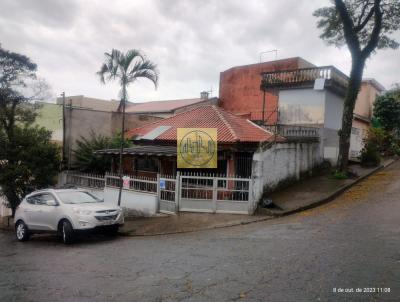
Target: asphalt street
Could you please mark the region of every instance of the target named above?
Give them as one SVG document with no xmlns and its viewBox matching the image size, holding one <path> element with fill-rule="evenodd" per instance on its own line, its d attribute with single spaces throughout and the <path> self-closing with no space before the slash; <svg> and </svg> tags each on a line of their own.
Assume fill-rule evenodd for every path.
<svg viewBox="0 0 400 302">
<path fill-rule="evenodd" d="M 193 233 L 147 237 L 125 237 L 111 238 L 96 236 L 81 239 L 73 246 L 65 246 L 52 236 L 37 236 L 25 243 L 18 243 L 11 232 L 0 232 L 0 301 L 297 301 L 400 301 L 400 162 L 375 174 L 329 204 L 291 216 L 247 225 Z"/>
</svg>

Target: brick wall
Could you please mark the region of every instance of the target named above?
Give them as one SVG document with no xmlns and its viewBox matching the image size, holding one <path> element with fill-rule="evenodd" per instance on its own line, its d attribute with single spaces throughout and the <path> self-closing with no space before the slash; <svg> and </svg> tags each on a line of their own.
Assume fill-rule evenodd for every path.
<svg viewBox="0 0 400 302">
<path fill-rule="evenodd" d="M 313 67 L 314 65 L 298 57 L 286 59 L 243 66 L 234 67 L 220 73 L 220 86 L 219 90 L 220 106 L 226 110 L 246 117 L 253 120 L 261 120 L 263 105 L 263 93 L 260 89 L 261 79 L 260 73 L 263 72 L 283 70 L 300 68 Z M 268 91 L 266 94 L 266 108 L 265 121 L 268 117 L 268 122 L 275 123 L 277 116 L 273 113 L 276 109 L 278 97 L 276 91 Z"/>
</svg>

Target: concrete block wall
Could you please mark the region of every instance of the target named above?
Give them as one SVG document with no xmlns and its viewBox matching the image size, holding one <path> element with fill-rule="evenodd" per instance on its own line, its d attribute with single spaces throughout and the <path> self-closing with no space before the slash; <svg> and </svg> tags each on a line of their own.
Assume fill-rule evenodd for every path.
<svg viewBox="0 0 400 302">
<path fill-rule="evenodd" d="M 7 202 L 6 198 L 2 195 L 1 196 L 1 191 L 0 193 L 0 218 L 2 217 L 11 216 L 12 213 L 10 208 L 7 207 Z"/>
<path fill-rule="evenodd" d="M 302 143 L 298 142 L 288 142 L 275 144 L 265 150 L 260 147 L 260 149 L 254 153 L 253 158 L 252 173 L 253 177 L 253 197 L 256 202 L 260 200 L 264 191 L 268 190 L 269 191 L 274 189 L 279 186 L 282 182 L 296 179 L 300 179 L 301 175 L 312 170 L 313 168 L 322 163 L 323 159 L 320 143 L 314 142 Z"/>
<path fill-rule="evenodd" d="M 146 217 L 155 215 L 158 210 L 158 196 L 155 194 L 144 193 L 127 190 L 123 190 L 121 198 L 121 206 L 124 210 L 126 216 L 142 216 Z M 104 187 L 104 204 L 117 205 L 119 189 L 118 188 Z"/>
</svg>

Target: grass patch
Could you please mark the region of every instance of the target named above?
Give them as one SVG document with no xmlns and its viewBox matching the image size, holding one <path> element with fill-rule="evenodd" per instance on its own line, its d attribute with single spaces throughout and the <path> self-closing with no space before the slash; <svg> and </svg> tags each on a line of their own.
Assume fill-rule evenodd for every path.
<svg viewBox="0 0 400 302">
<path fill-rule="evenodd" d="M 339 171 L 335 171 L 333 174 L 333 178 L 339 180 L 343 180 L 348 178 L 348 174 L 345 172 Z"/>
</svg>

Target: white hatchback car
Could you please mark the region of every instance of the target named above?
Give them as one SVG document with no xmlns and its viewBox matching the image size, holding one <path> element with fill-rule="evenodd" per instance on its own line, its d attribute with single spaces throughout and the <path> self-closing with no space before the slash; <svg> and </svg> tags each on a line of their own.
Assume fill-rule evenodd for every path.
<svg viewBox="0 0 400 302">
<path fill-rule="evenodd" d="M 116 234 L 120 226 L 124 223 L 124 219 L 122 210 L 119 206 L 103 204 L 104 202 L 88 192 L 84 190 L 68 189 L 48 189 L 46 190 L 36 191 L 26 196 L 17 209 L 14 220 L 15 224 L 16 237 L 20 241 L 27 241 L 31 234 L 38 233 L 54 232 L 62 236 L 63 242 L 67 244 L 74 242 L 74 234 L 82 231 L 103 230 L 109 234 Z"/>
</svg>

